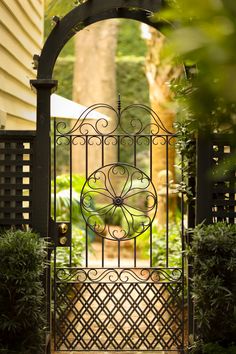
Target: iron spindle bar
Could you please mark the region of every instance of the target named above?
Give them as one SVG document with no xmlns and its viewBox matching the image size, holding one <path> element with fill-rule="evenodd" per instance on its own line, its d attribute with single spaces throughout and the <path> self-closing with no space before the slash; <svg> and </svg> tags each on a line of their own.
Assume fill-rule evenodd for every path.
<svg viewBox="0 0 236 354">
<path fill-rule="evenodd" d="M 54 208 L 53 213 L 54 221 L 56 224 L 57 220 L 57 153 L 56 146 L 57 148 L 56 127 L 56 118 L 54 118 L 53 123 L 53 174 L 53 178 L 54 182 L 53 191 L 54 197 L 53 206 Z M 53 275 L 53 293 L 54 309 L 53 318 L 54 316 L 53 333 L 57 334 L 56 333 L 56 306 L 57 302 L 56 291 L 56 264 L 57 258 L 56 251 L 57 253 L 56 243 L 54 243 L 54 252 L 53 256 L 54 260 L 53 269 L 54 274 Z M 54 335 L 54 350 L 56 350 L 57 343 L 56 342 L 56 335 Z"/>
<path fill-rule="evenodd" d="M 105 246 L 105 239 L 106 238 L 102 237 L 102 267 L 104 267 L 104 260 Z"/>
<path fill-rule="evenodd" d="M 85 136 L 85 165 L 86 163 L 85 170 L 85 175 L 87 181 L 88 175 L 88 136 Z M 86 231 L 85 244 L 85 259 L 86 267 L 88 267 L 88 226 L 86 221 L 85 233 Z"/>
<path fill-rule="evenodd" d="M 137 162 L 137 158 L 136 153 L 137 155 L 137 149 L 136 145 L 137 141 L 137 137 L 135 134 L 134 139 L 134 165 L 136 168 Z"/>
<path fill-rule="evenodd" d="M 88 137 L 86 134 L 85 139 L 85 160 L 86 164 L 85 175 L 87 181 L 88 175 Z"/>
<path fill-rule="evenodd" d="M 134 266 L 136 269 L 137 265 L 137 247 L 136 236 L 134 239 Z"/>
<path fill-rule="evenodd" d="M 118 240 L 118 245 L 117 243 L 118 247 L 118 268 L 120 268 L 120 250 L 121 252 L 120 247 L 120 240 Z"/>
<path fill-rule="evenodd" d="M 117 135 L 117 142 L 118 156 L 118 162 L 120 162 L 120 135 Z"/>
<path fill-rule="evenodd" d="M 72 265 L 72 239 L 73 235 L 72 234 L 72 137 L 70 137 L 70 143 L 69 160 L 70 168 L 69 172 L 70 176 L 70 229 L 71 235 L 70 250 L 70 254 L 69 258 L 70 266 Z"/>
<path fill-rule="evenodd" d="M 56 166 L 57 168 L 56 163 L 56 120 L 54 117 L 54 136 L 53 159 L 53 164 L 54 172 L 53 170 L 54 187 L 54 192 L 53 190 L 54 196 L 54 219 L 55 223 L 57 221 L 56 214 Z"/>
<path fill-rule="evenodd" d="M 58 221 L 57 220 L 56 213 L 57 202 L 56 204 L 56 194 L 57 196 L 56 187 L 56 176 L 57 178 L 56 171 L 57 166 L 56 155 L 56 144 L 57 146 L 56 137 L 56 120 L 54 117 L 54 128 L 53 135 L 54 133 L 53 160 L 54 160 L 53 163 L 54 172 L 53 170 L 54 186 L 54 211 L 54 222 Z M 54 322 L 53 326 L 54 326 L 53 332 L 56 334 L 56 246 L 54 243 L 54 262 L 53 266 L 54 270 L 53 289 L 54 310 Z M 55 335 L 54 336 L 54 350 L 56 350 L 57 343 L 56 342 L 56 335 Z"/>
<path fill-rule="evenodd" d="M 102 134 L 101 139 L 101 146 L 102 152 L 101 150 L 102 156 L 101 156 L 102 158 L 102 168 L 104 165 L 104 137 Z M 102 267 L 104 267 L 104 262 L 105 246 L 105 239 L 106 238 L 102 237 Z"/>
<path fill-rule="evenodd" d="M 153 247 L 152 249 L 153 243 L 153 239 L 152 228 L 152 224 L 150 227 L 150 241 L 149 239 L 150 245 L 150 267 L 152 267 L 153 261 Z M 152 136 L 150 136 L 150 179 L 152 182 L 152 167 L 153 157 Z M 155 187 L 156 189 L 156 184 Z"/>
<path fill-rule="evenodd" d="M 102 159 L 102 168 L 104 165 L 104 136 L 101 136 L 101 146 L 102 152 L 101 150 L 102 157 L 101 155 Z"/>
<path fill-rule="evenodd" d="M 150 267 L 154 266 L 153 265 L 153 251 L 152 246 L 153 236 L 152 229 L 152 225 L 150 225 Z"/>
<path fill-rule="evenodd" d="M 167 269 L 169 265 L 169 140 L 167 136 L 166 138 L 166 265 Z"/>
</svg>

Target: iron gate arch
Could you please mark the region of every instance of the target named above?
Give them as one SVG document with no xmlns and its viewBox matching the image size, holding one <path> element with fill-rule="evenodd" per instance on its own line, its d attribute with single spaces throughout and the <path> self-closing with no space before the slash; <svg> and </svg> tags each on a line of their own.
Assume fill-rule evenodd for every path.
<svg viewBox="0 0 236 354">
<path fill-rule="evenodd" d="M 105 19 L 116 18 L 126 18 L 135 20 L 146 23 L 155 28 L 160 29 L 170 23 L 153 22 L 150 15 L 154 12 L 158 12 L 163 6 L 164 2 L 161 0 L 107 0 L 103 1 L 97 0 L 88 0 L 83 4 L 74 9 L 62 19 L 55 17 L 54 20 L 55 26 L 47 40 L 40 56 L 34 56 L 34 63 L 38 71 L 37 76 L 37 80 L 31 80 L 31 85 L 37 90 L 37 132 L 35 140 L 35 167 L 36 165 L 35 176 L 40 174 L 41 178 L 35 178 L 33 188 L 37 196 L 37 201 L 32 214 L 32 224 L 35 230 L 39 232 L 43 237 L 51 237 L 53 233 L 57 232 L 57 223 L 50 221 L 50 139 L 49 135 L 50 129 L 50 96 L 57 86 L 57 81 L 52 79 L 52 74 L 56 60 L 60 52 L 69 39 L 77 32 L 91 24 Z M 47 320 L 49 331 L 51 322 L 50 315 L 50 267 L 48 267 L 45 282 L 47 289 Z M 155 275 L 153 279 L 153 272 L 149 271 L 147 277 L 142 273 L 144 279 L 139 278 L 141 285 L 142 281 L 148 288 L 154 279 L 159 279 L 161 283 L 164 275 L 169 276 L 165 271 L 159 278 Z M 183 321 L 181 321 L 181 344 L 174 333 L 173 338 L 178 341 L 178 350 L 183 351 Z M 65 224 L 60 226 L 63 232 L 69 236 L 71 231 L 70 224 Z M 178 284 L 182 284 L 180 291 L 183 296 L 183 275 L 181 270 L 181 275 L 178 279 Z M 122 281 L 123 273 L 116 272 L 119 281 Z M 168 324 L 164 324 L 164 328 L 168 333 L 170 329 Z M 84 279 L 89 280 L 92 273 L 88 273 Z M 58 246 L 57 239 L 54 238 L 55 246 Z M 51 256 L 51 252 L 49 249 L 48 256 L 49 261 Z M 46 352 L 50 353 L 50 347 L 49 345 Z M 124 203 L 120 201 L 116 198 L 116 203 Z M 136 345 L 135 351 L 139 351 Z M 69 282 L 73 280 L 69 277 Z M 70 346 L 71 345 L 67 345 L 67 350 Z M 157 335 L 160 341 L 161 337 Z M 180 315 L 183 316 L 182 310 Z"/>
</svg>

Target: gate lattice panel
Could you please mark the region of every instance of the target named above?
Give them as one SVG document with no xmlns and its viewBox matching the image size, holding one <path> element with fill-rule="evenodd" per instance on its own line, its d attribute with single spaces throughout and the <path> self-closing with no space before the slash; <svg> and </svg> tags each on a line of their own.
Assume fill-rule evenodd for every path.
<svg viewBox="0 0 236 354">
<path fill-rule="evenodd" d="M 54 169 L 53 200 L 52 215 L 54 219 L 55 244 L 54 255 L 54 330 L 55 350 L 85 352 L 162 351 L 184 352 L 183 272 L 183 261 L 175 265 L 171 259 L 170 225 L 170 200 L 177 191 L 172 185 L 169 161 L 170 152 L 177 138 L 175 134 L 167 131 L 154 111 L 144 105 L 133 105 L 121 110 L 120 103 L 117 110 L 107 105 L 95 105 L 85 111 L 71 129 L 63 122 L 54 122 Z M 161 145 L 165 163 L 161 187 L 153 168 L 153 155 L 157 145 Z M 63 192 L 58 189 L 62 171 L 60 163 L 61 153 L 69 159 L 67 174 L 62 183 L 68 183 Z M 105 115 L 93 122 L 89 116 L 95 109 L 110 110 L 116 116 L 110 122 Z M 159 237 L 157 213 L 160 207 L 164 208 L 165 222 L 165 232 Z M 84 242 L 84 251 L 79 255 L 75 254 L 74 242 Z M 183 245 L 183 218 L 181 219 L 179 236 L 180 256 Z M 143 112 L 143 120 L 135 118 L 130 112 L 139 109 Z M 158 241 L 165 244 L 164 256 L 158 253 Z M 147 256 L 142 260 L 142 253 L 146 247 Z M 76 222 L 80 228 L 80 233 L 76 227 Z M 95 253 L 91 251 L 96 244 Z M 183 208 L 183 196 L 180 202 Z M 147 159 L 144 165 L 143 156 Z M 79 172 L 77 177 L 73 174 Z"/>
<path fill-rule="evenodd" d="M 64 272 L 58 271 L 56 280 L 57 286 L 57 301 L 61 304 L 57 309 L 57 315 L 60 320 L 57 332 L 59 334 L 58 345 L 63 349 L 86 351 L 128 351 L 132 350 L 141 351 L 176 350 L 182 347 L 182 311 L 181 294 L 182 290 L 181 269 L 166 270 L 162 269 L 137 269 L 76 269 L 65 276 Z M 71 285 L 70 292 L 65 292 L 65 286 L 70 278 Z M 66 308 L 70 313 L 65 313 L 62 308 Z"/>
</svg>

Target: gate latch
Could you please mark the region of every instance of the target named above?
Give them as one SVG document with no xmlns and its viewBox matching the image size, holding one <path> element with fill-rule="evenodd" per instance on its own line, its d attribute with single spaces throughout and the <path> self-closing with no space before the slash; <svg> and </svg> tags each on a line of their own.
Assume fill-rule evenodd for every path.
<svg viewBox="0 0 236 354">
<path fill-rule="evenodd" d="M 65 221 L 61 222 L 54 222 L 53 220 L 53 235 L 54 243 L 55 247 L 70 247 L 71 245 L 71 226 L 70 222 Z"/>
</svg>

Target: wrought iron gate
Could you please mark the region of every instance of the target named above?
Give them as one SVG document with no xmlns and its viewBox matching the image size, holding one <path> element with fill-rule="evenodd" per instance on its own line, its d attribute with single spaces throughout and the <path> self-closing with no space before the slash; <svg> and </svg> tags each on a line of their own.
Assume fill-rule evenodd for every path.
<svg viewBox="0 0 236 354">
<path fill-rule="evenodd" d="M 176 353 L 184 353 L 184 282 L 182 253 L 183 245 L 183 210 L 179 226 L 179 243 L 180 263 L 176 264 L 171 257 L 172 247 L 170 229 L 170 205 L 172 198 L 183 208 L 183 197 L 178 195 L 177 187 L 173 185 L 170 172 L 169 157 L 177 136 L 168 131 L 154 111 L 143 105 L 132 105 L 122 109 L 119 102 L 117 110 L 105 104 L 93 105 L 82 114 L 72 127 L 68 127 L 65 122 L 54 121 L 53 152 L 52 216 L 54 223 L 55 246 L 54 251 L 54 344 L 57 351 L 99 352 L 107 351 L 120 352 L 124 351 L 145 352 L 172 351 Z M 161 176 L 157 176 L 153 167 L 157 146 L 161 146 L 162 157 L 165 167 Z M 161 230 L 158 221 L 158 208 L 163 208 L 165 223 Z M 60 164 L 62 154 L 68 163 L 67 169 Z M 142 112 L 142 118 L 137 119 L 135 115 L 138 109 Z M 99 118 L 94 118 L 94 110 L 101 110 Z M 108 116 L 113 115 L 110 119 L 104 115 L 105 109 Z M 165 253 L 161 253 L 165 243 Z"/>
</svg>

